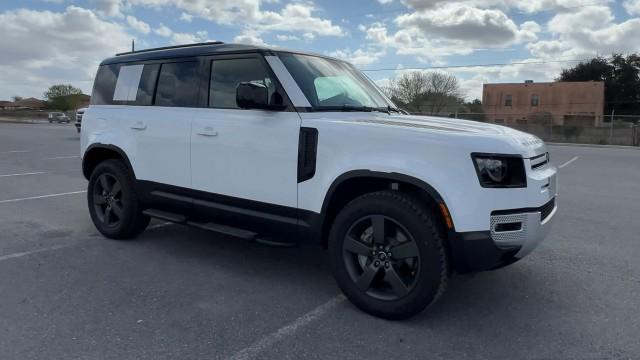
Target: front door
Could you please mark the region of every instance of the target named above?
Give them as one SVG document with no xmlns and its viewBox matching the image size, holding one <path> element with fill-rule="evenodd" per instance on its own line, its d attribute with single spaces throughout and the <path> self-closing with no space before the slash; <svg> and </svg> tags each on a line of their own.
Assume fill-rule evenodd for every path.
<svg viewBox="0 0 640 360">
<path fill-rule="evenodd" d="M 207 70 L 210 75 L 208 101 L 208 108 L 196 109 L 192 125 L 191 142 L 192 188 L 200 191 L 209 201 L 195 202 L 198 210 L 212 210 L 218 217 L 225 216 L 227 220 L 233 220 L 233 214 L 248 215 L 259 223 L 282 222 L 295 226 L 297 215 L 297 166 L 300 117 L 291 107 L 282 111 L 240 109 L 236 103 L 236 88 L 240 82 L 260 82 L 268 87 L 271 98 L 276 98 L 272 93 L 281 92 L 263 57 L 256 55 L 212 57 Z"/>
</svg>

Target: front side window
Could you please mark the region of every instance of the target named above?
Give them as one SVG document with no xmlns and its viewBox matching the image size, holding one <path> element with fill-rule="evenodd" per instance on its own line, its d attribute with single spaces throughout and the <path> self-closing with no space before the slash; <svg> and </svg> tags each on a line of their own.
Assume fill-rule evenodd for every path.
<svg viewBox="0 0 640 360">
<path fill-rule="evenodd" d="M 199 73 L 199 62 L 192 62 L 166 63 L 161 65 L 154 105 L 158 106 L 175 107 L 196 107 L 198 103 Z"/>
<path fill-rule="evenodd" d="M 266 86 L 268 90 L 268 98 L 271 104 L 275 101 L 272 97 L 275 91 L 275 85 L 263 63 L 257 58 L 247 58 L 243 59 L 232 59 L 212 60 L 209 99 L 209 107 L 218 108 L 236 109 L 239 108 L 236 102 L 236 90 L 239 84 L 243 82 L 248 82 L 259 83 Z"/>
<path fill-rule="evenodd" d="M 388 100 L 370 80 L 354 67 L 346 62 L 314 56 L 297 54 L 281 53 L 279 57 L 302 91 L 311 105 L 316 110 L 330 110 L 342 107 L 358 107 L 379 108 L 396 107 L 393 103 Z"/>
</svg>

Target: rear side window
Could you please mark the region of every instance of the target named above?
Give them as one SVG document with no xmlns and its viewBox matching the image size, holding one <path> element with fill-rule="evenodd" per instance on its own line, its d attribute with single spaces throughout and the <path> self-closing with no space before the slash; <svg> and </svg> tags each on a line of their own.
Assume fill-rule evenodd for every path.
<svg viewBox="0 0 640 360">
<path fill-rule="evenodd" d="M 161 66 L 156 93 L 155 102 L 155 106 L 178 107 L 196 107 L 198 103 L 199 71 L 199 62 L 181 62 L 179 63 L 166 63 Z"/>
<path fill-rule="evenodd" d="M 101 66 L 95 79 L 93 95 L 91 100 L 93 105 L 138 105 L 140 106 L 151 105 L 153 97 L 153 93 L 160 66 L 159 64 L 138 64 L 134 65 L 113 64 Z"/>
<path fill-rule="evenodd" d="M 271 95 L 275 92 L 275 85 L 263 63 L 256 58 L 216 60 L 212 61 L 209 101 L 209 107 L 220 108 L 238 108 L 236 101 L 236 87 L 242 82 L 251 82 L 260 83 L 266 86 L 269 92 L 269 99 L 272 99 Z"/>
<path fill-rule="evenodd" d="M 103 65 L 99 67 L 94 83 L 94 87 L 91 99 L 91 105 L 107 105 L 112 104 L 114 92 L 117 80 L 120 64 L 112 64 L 110 65 Z"/>
</svg>

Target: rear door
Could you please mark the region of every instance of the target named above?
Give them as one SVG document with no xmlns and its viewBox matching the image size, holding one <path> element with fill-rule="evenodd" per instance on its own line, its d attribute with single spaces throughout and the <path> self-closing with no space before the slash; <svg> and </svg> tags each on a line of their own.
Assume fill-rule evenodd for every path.
<svg viewBox="0 0 640 360">
<path fill-rule="evenodd" d="M 190 133 L 193 108 L 198 106 L 198 99 L 200 76 L 200 62 L 194 61 L 179 61 L 144 65 L 139 88 L 146 87 L 142 96 L 150 101 L 150 106 L 128 106 L 125 119 L 126 127 L 134 136 L 136 148 L 131 160 L 136 173 L 137 179 L 153 183 L 188 188 L 191 183 L 190 154 Z M 120 74 L 124 73 L 121 67 Z"/>
</svg>

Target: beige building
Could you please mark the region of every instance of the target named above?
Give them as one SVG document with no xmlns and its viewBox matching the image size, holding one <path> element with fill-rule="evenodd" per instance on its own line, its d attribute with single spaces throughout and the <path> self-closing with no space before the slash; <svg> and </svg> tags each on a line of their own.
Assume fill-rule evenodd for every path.
<svg viewBox="0 0 640 360">
<path fill-rule="evenodd" d="M 522 83 L 484 84 L 482 104 L 486 113 L 487 121 L 491 122 L 509 124 L 548 124 L 574 126 L 600 126 L 603 120 L 604 98 L 604 82 L 561 82 L 535 83 L 529 81 Z"/>
</svg>

